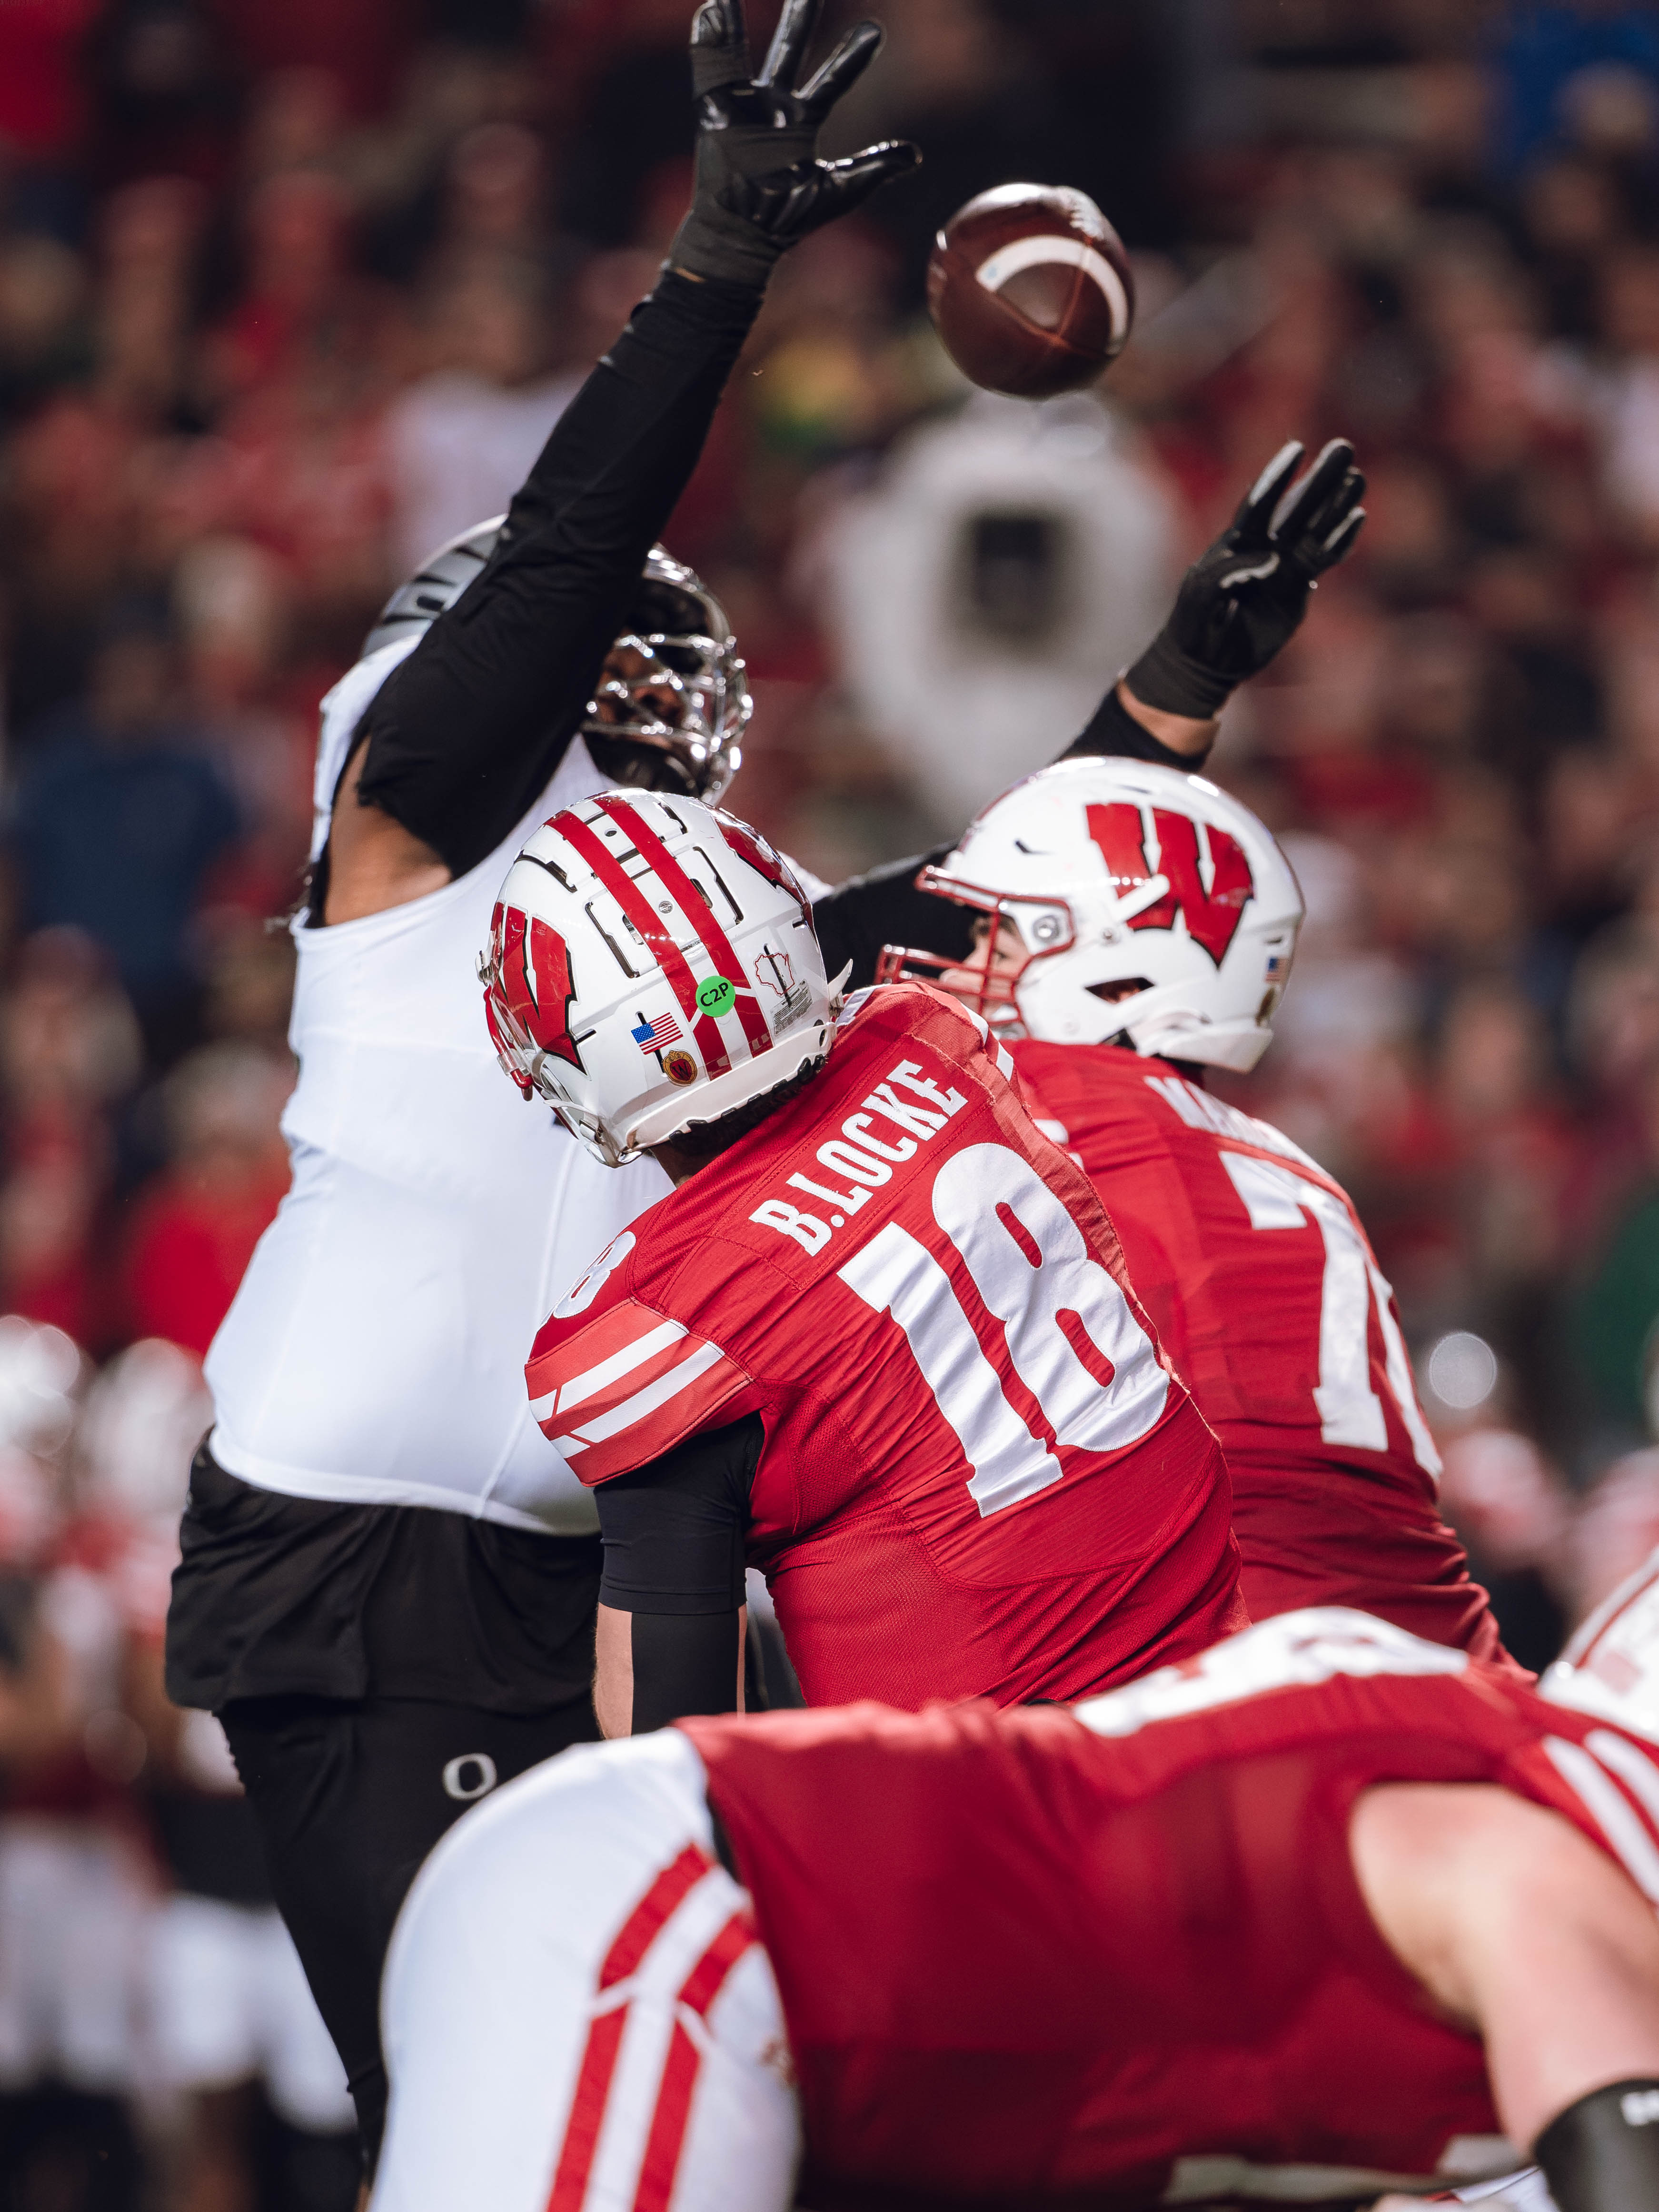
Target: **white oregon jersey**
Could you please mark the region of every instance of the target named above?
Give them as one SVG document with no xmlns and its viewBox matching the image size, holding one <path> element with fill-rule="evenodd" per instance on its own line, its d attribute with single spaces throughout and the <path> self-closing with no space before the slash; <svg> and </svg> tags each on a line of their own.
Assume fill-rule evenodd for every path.
<svg viewBox="0 0 1659 2212">
<path fill-rule="evenodd" d="M 502 878 L 528 834 L 551 812 L 606 787 L 578 739 L 537 802 L 489 856 L 440 891 L 371 916 L 325 927 L 294 927 L 299 963 L 289 1036 L 301 1070 L 283 1118 L 293 1183 L 260 1243 L 206 1361 L 217 1417 L 210 1447 L 222 1467 L 254 1486 L 316 1500 L 442 1507 L 527 1529 L 574 1535 L 598 1527 L 592 1501 L 532 1419 L 522 1366 L 542 1318 L 605 1243 L 670 1187 L 649 1159 L 612 1171 L 590 1158 L 539 1103 L 526 1103 L 500 1070 L 488 1036 L 475 966 Z M 416 641 L 410 637 L 358 664 L 324 702 L 317 790 L 319 850 L 348 738 L 372 695 Z"/>
</svg>

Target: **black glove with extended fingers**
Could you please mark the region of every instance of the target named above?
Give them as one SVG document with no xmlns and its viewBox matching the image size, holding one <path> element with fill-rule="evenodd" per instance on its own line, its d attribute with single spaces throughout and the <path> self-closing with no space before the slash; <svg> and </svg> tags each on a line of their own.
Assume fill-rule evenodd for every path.
<svg viewBox="0 0 1659 2212">
<path fill-rule="evenodd" d="M 1213 718 L 1236 686 L 1263 670 L 1296 632 L 1317 578 L 1347 556 L 1363 524 L 1364 478 L 1354 465 L 1353 447 L 1344 440 L 1333 440 L 1297 483 L 1291 483 L 1304 451 L 1299 441 L 1288 442 L 1262 471 L 1225 532 L 1187 573 L 1170 617 L 1146 652 L 1126 672 L 1124 680 L 1136 700 L 1154 708 L 1197 720 Z"/>
<path fill-rule="evenodd" d="M 823 0 L 787 0 L 763 66 L 753 78 L 740 0 L 704 0 L 693 21 L 690 55 L 698 122 L 693 204 L 670 249 L 670 264 L 699 276 L 761 286 L 781 254 L 812 231 L 857 207 L 883 183 L 917 166 L 920 149 L 905 142 L 884 142 L 844 160 L 829 162 L 817 157 L 817 133 L 836 104 L 862 73 L 880 46 L 884 33 L 872 21 L 854 27 L 807 82 L 798 87 Z"/>
</svg>

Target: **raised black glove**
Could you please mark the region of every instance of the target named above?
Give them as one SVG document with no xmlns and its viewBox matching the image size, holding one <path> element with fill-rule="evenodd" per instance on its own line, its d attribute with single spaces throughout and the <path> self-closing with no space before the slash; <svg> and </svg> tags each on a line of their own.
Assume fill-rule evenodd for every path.
<svg viewBox="0 0 1659 2212">
<path fill-rule="evenodd" d="M 817 158 L 817 133 L 835 105 L 862 73 L 883 42 L 881 27 L 867 21 L 854 27 L 806 84 L 796 89 L 823 0 L 787 0 L 764 65 L 753 80 L 741 0 L 704 0 L 693 21 L 690 56 L 699 119 L 692 205 L 670 249 L 670 263 L 696 275 L 761 286 L 778 257 L 806 234 L 859 205 L 882 184 L 917 166 L 920 150 L 906 142 L 885 142 L 833 163 Z"/>
<path fill-rule="evenodd" d="M 1317 578 L 1347 556 L 1363 523 L 1364 477 L 1354 466 L 1354 450 L 1346 441 L 1333 440 L 1298 482 L 1286 489 L 1304 454 L 1300 442 L 1290 441 L 1277 453 L 1248 494 L 1227 530 L 1186 573 L 1170 619 L 1146 653 L 1126 672 L 1124 680 L 1136 700 L 1151 708 L 1198 720 L 1213 717 L 1236 687 L 1266 667 L 1297 630 Z"/>
</svg>

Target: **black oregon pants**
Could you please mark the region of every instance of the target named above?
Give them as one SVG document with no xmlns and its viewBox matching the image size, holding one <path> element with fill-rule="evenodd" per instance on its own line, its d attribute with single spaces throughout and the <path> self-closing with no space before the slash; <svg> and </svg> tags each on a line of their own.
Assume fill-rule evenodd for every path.
<svg viewBox="0 0 1659 2212">
<path fill-rule="evenodd" d="M 366 2172 L 372 2174 L 386 2123 L 387 2083 L 379 2033 L 380 1984 L 387 1947 L 404 1896 L 428 1851 L 470 1806 L 496 1786 L 571 1745 L 599 1736 L 590 1699 L 587 1696 L 540 1714 L 520 1717 L 418 1699 L 373 1698 L 350 1704 L 301 1697 L 238 1700 L 219 1714 L 264 1840 L 274 1898 L 295 1942 L 319 2009 L 342 2058 L 357 2114 Z"/>
</svg>

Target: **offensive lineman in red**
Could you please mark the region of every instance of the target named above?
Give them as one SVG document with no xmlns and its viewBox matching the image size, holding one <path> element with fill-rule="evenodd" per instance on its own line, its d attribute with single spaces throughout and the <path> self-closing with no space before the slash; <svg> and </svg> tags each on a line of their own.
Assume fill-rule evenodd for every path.
<svg viewBox="0 0 1659 2212">
<path fill-rule="evenodd" d="M 1350 1200 L 1332 1177 L 1280 1133 L 1205 1092 L 1205 1066 L 1249 1070 L 1261 1055 L 1288 976 L 1303 906 L 1291 870 L 1263 823 L 1212 783 L 1170 767 L 1123 759 L 1064 762 L 1015 786 L 971 824 L 954 853 L 919 878 L 920 887 L 981 910 L 981 949 L 969 965 L 889 947 L 881 975 L 936 975 L 1007 1043 L 1042 1126 L 1085 1168 L 1120 1237 L 1129 1270 L 1173 1362 L 1224 1445 L 1231 1479 L 1245 1601 L 1255 1620 L 1310 1604 L 1354 1606 L 1482 1658 L 1504 1657 L 1495 1619 L 1436 1502 L 1440 1461 L 1421 1413 L 1393 1298 Z"/>
<path fill-rule="evenodd" d="M 993 2208 L 1357 2201 L 1504 2174 L 1533 2154 L 1561 2212 L 1648 2212 L 1659 2197 L 1659 1747 L 1589 1659 L 1540 1696 L 1512 1674 L 1341 1607 L 1291 1613 L 1077 1710 L 849 1711 L 693 1720 L 641 1739 L 573 1750 L 501 1790 L 441 1842 L 411 1891 L 387 1965 L 384 2017 L 393 2097 L 375 2211 L 754 2212 L 953 2203 Z M 1610 1673 L 1654 1676 L 1651 1621 L 1646 1650 Z"/>
<path fill-rule="evenodd" d="M 766 1569 L 793 1662 L 809 1699 L 1074 1698 L 1200 1648 L 1242 1621 L 1225 1472 L 1215 1442 L 1161 1355 L 1089 1182 L 1030 1123 L 1006 1056 L 977 1018 L 926 986 L 878 991 L 839 1012 L 799 887 L 755 833 L 695 802 L 618 792 L 560 814 L 533 837 L 504 885 L 486 971 L 489 1013 L 507 1071 L 548 1099 L 581 1140 L 614 1165 L 650 1148 L 679 1187 L 608 1248 L 543 1327 L 526 1369 L 537 1419 L 597 1498 L 605 1545 L 595 1701 L 607 1735 L 738 1705 L 744 1560 Z"/>
</svg>

